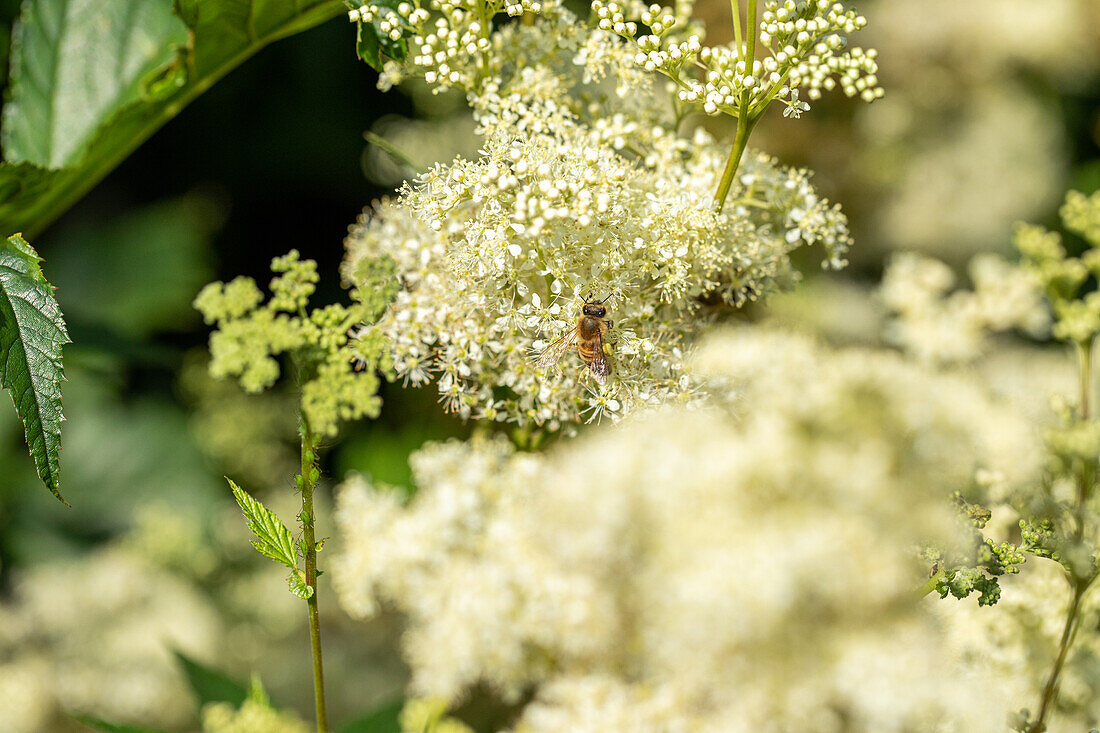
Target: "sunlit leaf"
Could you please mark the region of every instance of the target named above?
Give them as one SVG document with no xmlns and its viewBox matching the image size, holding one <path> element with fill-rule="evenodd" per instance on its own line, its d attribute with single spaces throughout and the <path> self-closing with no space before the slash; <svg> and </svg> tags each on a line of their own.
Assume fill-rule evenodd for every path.
<svg viewBox="0 0 1100 733">
<path fill-rule="evenodd" d="M 314 589 L 306 583 L 304 574 L 299 569 L 292 569 L 288 577 L 288 584 L 291 593 L 300 599 L 307 600 L 312 597 L 314 593 Z"/>
<path fill-rule="evenodd" d="M 173 14 L 171 0 L 31 0 L 25 3 L 14 31 L 10 102 L 4 107 L 2 137 L 4 159 L 11 162 L 28 162 L 43 168 L 56 169 L 76 164 L 103 121 L 128 105 L 172 90 L 173 83 L 165 80 L 176 59 L 176 49 L 187 42 L 187 26 Z M 183 76 L 177 76 L 173 86 L 181 86 Z"/>
<path fill-rule="evenodd" d="M 247 520 L 250 529 L 256 537 L 252 544 L 260 553 L 292 569 L 297 568 L 297 557 L 294 540 L 290 532 L 272 511 L 238 487 L 233 481 L 229 480 L 233 493 Z"/>
</svg>

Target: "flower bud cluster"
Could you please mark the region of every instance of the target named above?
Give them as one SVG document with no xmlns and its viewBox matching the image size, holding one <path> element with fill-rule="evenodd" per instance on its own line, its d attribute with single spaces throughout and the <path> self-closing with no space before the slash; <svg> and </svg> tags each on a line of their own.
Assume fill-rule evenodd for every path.
<svg viewBox="0 0 1100 733">
<path fill-rule="evenodd" d="M 847 51 L 847 36 L 864 28 L 867 20 L 839 2 L 824 0 L 805 2 L 768 0 L 758 26 L 760 46 L 766 53 L 760 58 L 747 59 L 747 46 L 704 46 L 699 31 L 685 18 L 677 17 L 674 11 L 655 4 L 647 7 L 636 0 L 594 0 L 591 8 L 600 28 L 617 34 L 636 46 L 635 63 L 649 71 L 662 73 L 677 84 L 679 101 L 700 107 L 707 115 L 758 116 L 774 99 L 784 100 L 788 106 L 787 116 L 796 117 L 809 106 L 797 98 L 800 89 L 813 101 L 824 92 L 839 88 L 849 97 L 858 96 L 868 103 L 884 95 L 877 77 L 877 52 L 856 47 Z"/>
<path fill-rule="evenodd" d="M 1081 294 L 1089 276 L 1100 277 L 1100 191 L 1089 196 L 1070 190 L 1060 211 L 1063 224 L 1067 229 L 1085 239 L 1089 246 L 1078 258 L 1068 256 L 1059 234 L 1035 225 L 1019 224 L 1013 241 L 1023 258 L 1023 266 L 1039 279 L 1055 315 L 1054 337 L 1089 346 L 1100 332 L 1100 292 L 1094 290 Z"/>
<path fill-rule="evenodd" d="M 377 370 L 388 369 L 381 333 L 362 324 L 372 322 L 387 304 L 396 287 L 392 262 L 382 258 L 361 262 L 356 270 L 360 287 L 351 293 L 355 302 L 348 306 L 336 304 L 307 311 L 308 301 L 318 282 L 315 261 L 300 260 L 297 250 L 272 261 L 271 298 L 263 304 L 263 295 L 252 278 L 238 277 L 229 283 L 213 282 L 204 287 L 193 302 L 207 323 L 218 326 L 210 337 L 210 373 L 216 377 L 235 376 L 247 392 L 259 392 L 271 386 L 280 375 L 279 356 L 290 354 L 299 370 L 302 412 L 313 431 L 321 435 L 334 435 L 339 422 L 377 414 L 380 407 Z"/>
<path fill-rule="evenodd" d="M 490 36 L 494 28 L 494 17 L 502 12 L 513 18 L 528 13 L 540 13 L 544 8 L 541 0 L 413 0 L 399 3 L 396 8 L 372 2 L 349 11 L 349 21 L 360 23 L 375 23 L 375 27 L 392 41 L 405 40 L 411 44 L 406 72 L 421 77 L 438 91 L 455 88 L 471 91 L 478 89 L 496 67 L 492 58 L 494 46 Z M 381 81 L 388 88 L 404 74 L 390 61 Z"/>
</svg>

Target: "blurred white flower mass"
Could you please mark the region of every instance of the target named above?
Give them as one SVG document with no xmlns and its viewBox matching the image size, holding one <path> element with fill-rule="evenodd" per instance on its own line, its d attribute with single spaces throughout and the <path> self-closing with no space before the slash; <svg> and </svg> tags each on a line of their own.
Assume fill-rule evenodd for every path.
<svg viewBox="0 0 1100 733">
<path fill-rule="evenodd" d="M 194 703 L 171 651 L 176 650 L 198 657 L 211 658 L 222 643 L 224 630 L 215 609 L 201 593 L 182 580 L 120 548 L 110 548 L 91 554 L 77 562 L 48 564 L 28 571 L 17 578 L 14 600 L 0 604 L 0 676 L 0 719 L 4 732 L 31 733 L 57 729 L 70 713 L 86 713 L 110 719 L 168 725 L 186 724 L 193 714 Z"/>
<path fill-rule="evenodd" d="M 514 731 L 832 731 L 1001 730 L 1009 703 L 953 667 L 936 619 L 915 602 L 924 579 L 915 548 L 923 541 L 953 542 L 946 491 L 971 485 L 976 470 L 999 471 L 1008 486 L 1034 478 L 1041 462 L 1028 423 L 975 385 L 909 364 L 896 355 L 865 350 L 831 351 L 804 337 L 752 330 L 724 333 L 705 346 L 692 368 L 711 396 L 700 409 L 664 408 L 561 445 L 545 455 L 518 453 L 501 441 L 438 444 L 421 450 L 412 461 L 418 492 L 405 507 L 401 493 L 354 478 L 339 491 L 337 519 L 343 548 L 333 567 L 341 602 L 352 615 L 371 616 L 386 604 L 408 617 L 404 645 L 413 694 L 458 701 L 481 683 L 509 701 L 527 700 Z"/>
</svg>

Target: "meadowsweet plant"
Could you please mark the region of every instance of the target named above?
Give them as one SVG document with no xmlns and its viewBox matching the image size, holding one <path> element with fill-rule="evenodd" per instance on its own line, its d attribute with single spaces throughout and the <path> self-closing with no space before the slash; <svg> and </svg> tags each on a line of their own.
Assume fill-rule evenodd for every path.
<svg viewBox="0 0 1100 733">
<path fill-rule="evenodd" d="M 700 730 L 1000 731 L 1007 702 L 994 690 L 955 676 L 930 608 L 916 603 L 921 567 L 913 546 L 932 537 L 947 545 L 968 541 L 954 532 L 944 488 L 969 486 L 977 470 L 998 471 L 1010 486 L 1026 485 L 1041 469 L 1028 423 L 969 380 L 941 374 L 883 351 L 833 351 L 804 338 L 752 328 L 722 333 L 701 350 L 691 367 L 707 386 L 706 407 L 667 406 L 561 444 L 543 454 L 519 453 L 502 440 L 429 445 L 411 459 L 418 492 L 406 503 L 404 493 L 354 477 L 338 492 L 338 529 L 344 549 L 334 562 L 336 592 L 346 610 L 359 617 L 395 607 L 408 618 L 403 651 L 412 670 L 411 693 L 457 706 L 476 687 L 521 707 L 512 731 Z"/>
<path fill-rule="evenodd" d="M 1002 330 L 1043 320 L 1035 315 L 1035 305 L 1044 303 L 1052 315 L 1050 331 L 1054 338 L 1071 346 L 1077 359 L 1078 383 L 1076 397 L 1054 396 L 1051 403 L 1058 422 L 1044 429 L 1045 475 L 1013 493 L 990 496 L 976 504 L 960 498 L 960 508 L 974 526 L 977 551 L 964 561 L 933 553 L 934 573 L 926 588 L 961 598 L 978 591 L 981 605 L 993 605 L 1001 594 L 997 576 L 1017 573 L 1028 556 L 1056 561 L 1062 568 L 1064 606 L 1057 610 L 1064 620 L 1042 685 L 1037 706 L 1019 711 L 1014 729 L 1034 733 L 1045 731 L 1058 705 L 1059 684 L 1087 608 L 1091 607 L 1089 591 L 1100 572 L 1100 529 L 1095 504 L 1100 452 L 1100 421 L 1094 417 L 1092 355 L 1094 341 L 1100 330 L 1100 293 L 1088 286 L 1100 273 L 1100 192 L 1089 196 L 1070 191 L 1060 212 L 1065 229 L 1081 237 L 1086 247 L 1079 256 L 1069 256 L 1061 235 L 1039 226 L 1022 224 L 1015 229 L 1014 244 L 1022 257 L 1018 265 L 997 264 L 1012 287 L 998 291 L 1018 295 L 1004 298 L 999 320 L 981 315 L 990 293 L 981 277 L 974 277 L 976 290 L 945 295 L 949 285 L 936 262 L 905 259 L 899 266 L 924 272 L 928 278 L 906 278 L 916 284 L 906 296 L 901 289 L 902 277 L 887 275 L 885 299 L 896 306 L 903 342 L 920 341 L 912 324 L 929 320 L 928 313 L 952 327 L 939 330 L 937 337 L 969 345 L 955 352 L 973 356 L 972 342 L 984 331 Z M 983 503 L 1007 502 L 1019 516 L 1017 532 L 1010 543 L 981 535 L 992 514 Z M 1075 707 L 1088 709 L 1097 703 L 1093 694 Z"/>
<path fill-rule="evenodd" d="M 851 242 L 844 214 L 813 190 L 808 172 L 787 168 L 759 152 L 747 155 L 727 207 L 720 212 L 711 204 L 729 151 L 703 130 L 681 134 L 684 105 L 636 63 L 634 41 L 584 23 L 553 1 L 542 3 L 530 23 L 509 23 L 488 37 L 484 65 L 467 52 L 468 73 L 454 78 L 468 96 L 483 142 L 481 158 L 438 165 L 365 213 L 348 238 L 344 277 L 354 283 L 359 260 L 386 255 L 395 260 L 404 287 L 376 327 L 392 343 L 395 372 L 412 385 L 435 380 L 442 404 L 462 416 L 554 430 L 585 420 L 616 418 L 645 404 L 695 400 L 699 386 L 683 368 L 693 335 L 746 301 L 761 299 L 798 279 L 788 256 L 796 247 L 819 245 L 826 267 L 842 267 Z M 612 378 L 599 386 L 574 357 L 547 369 L 533 365 L 538 354 L 572 327 L 586 297 L 610 298 Z M 378 8 L 352 14 L 377 32 Z M 424 6 L 468 20 L 471 10 Z M 431 73 L 406 58 L 402 73 Z M 422 7 L 408 6 L 410 18 Z"/>
<path fill-rule="evenodd" d="M 256 538 L 252 543 L 259 552 L 289 568 L 288 585 L 291 593 L 307 602 L 312 654 L 318 732 L 327 731 L 319 615 L 316 595 L 317 553 L 325 541 L 315 537 L 314 492 L 319 479 L 318 452 L 322 438 L 335 436 L 339 422 L 377 415 L 381 403 L 378 397 L 379 373 L 389 366 L 379 331 L 359 335 L 357 331 L 377 318 L 396 288 L 393 263 L 383 259 L 360 262 L 357 272 L 362 286 L 351 291 L 351 305 L 336 304 L 310 310 L 307 305 L 319 278 L 314 261 L 302 260 L 294 250 L 272 261 L 271 297 L 267 301 L 252 278 L 239 277 L 229 283 L 216 282 L 205 286 L 193 303 L 207 322 L 217 327 L 210 337 L 210 372 L 217 377 L 235 377 L 247 392 L 259 392 L 273 385 L 281 373 L 280 356 L 288 359 L 298 387 L 301 466 L 294 483 L 301 496 L 301 536 L 296 538 L 274 513 L 230 480 L 231 489 Z M 257 703 L 257 715 L 263 714 L 263 704 Z"/>
<path fill-rule="evenodd" d="M 801 89 L 811 101 L 820 98 L 822 91 L 840 87 L 847 96 L 859 96 L 869 103 L 885 94 L 877 79 L 876 50 L 847 47 L 847 36 L 865 27 L 867 20 L 855 11 L 830 0 L 766 0 L 758 19 L 758 0 L 746 0 L 744 40 L 742 36 L 740 0 L 731 1 L 735 38 L 732 46 L 703 46 L 702 29 L 689 18 L 692 3 L 677 4 L 676 9 L 634 0 L 593 0 L 592 9 L 601 29 L 614 32 L 636 46 L 635 62 L 647 70 L 659 72 L 676 83 L 678 102 L 702 109 L 707 115 L 729 115 L 737 120 L 735 139 L 715 195 L 715 207 L 722 210 L 751 133 L 770 104 L 777 99 L 785 103 L 784 116 L 797 118 L 811 107 L 799 98 Z"/>
</svg>

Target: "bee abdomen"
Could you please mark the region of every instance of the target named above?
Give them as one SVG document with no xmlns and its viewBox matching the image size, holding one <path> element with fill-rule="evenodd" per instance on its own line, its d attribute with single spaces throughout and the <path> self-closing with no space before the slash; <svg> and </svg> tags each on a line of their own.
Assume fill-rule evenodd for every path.
<svg viewBox="0 0 1100 733">
<path fill-rule="evenodd" d="M 590 361 L 596 358 L 600 351 L 600 345 L 598 341 L 588 342 L 578 341 L 578 350 L 582 358 L 586 361 Z"/>
</svg>

